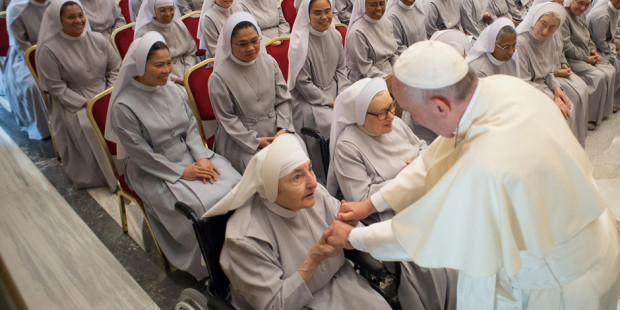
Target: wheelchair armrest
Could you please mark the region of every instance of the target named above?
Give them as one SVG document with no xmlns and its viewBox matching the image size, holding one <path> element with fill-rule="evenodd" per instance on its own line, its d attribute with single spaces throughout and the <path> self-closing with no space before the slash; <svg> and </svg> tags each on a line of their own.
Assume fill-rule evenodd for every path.
<svg viewBox="0 0 620 310">
<path fill-rule="evenodd" d="M 208 309 L 221 310 L 235 310 L 234 307 L 233 308 L 229 302 L 228 302 L 223 298 L 219 296 L 210 296 L 208 299 Z"/>
<path fill-rule="evenodd" d="M 176 210 L 177 211 L 181 213 L 186 217 L 194 222 L 198 221 L 198 217 L 197 216 L 193 209 L 186 204 L 180 201 L 177 201 L 174 206 Z"/>
<path fill-rule="evenodd" d="M 379 276 L 385 273 L 384 265 L 379 261 L 374 258 L 368 253 L 363 252 L 356 250 L 344 250 L 346 258 L 353 262 L 354 264 L 359 266 L 361 270 L 363 270 L 375 276 Z"/>
</svg>

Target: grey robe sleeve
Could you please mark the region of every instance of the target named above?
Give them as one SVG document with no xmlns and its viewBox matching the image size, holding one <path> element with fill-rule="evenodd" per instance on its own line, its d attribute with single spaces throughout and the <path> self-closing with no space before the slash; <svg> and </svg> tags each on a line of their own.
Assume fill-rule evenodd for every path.
<svg viewBox="0 0 620 310">
<path fill-rule="evenodd" d="M 341 22 L 348 24 L 349 20 L 350 20 L 351 10 L 350 5 L 349 7 L 350 1 L 346 0 L 335 0 L 335 6 L 338 12 L 338 16 Z"/>
<path fill-rule="evenodd" d="M 309 60 L 309 58 L 307 58 L 303 66 L 298 74 L 296 79 L 295 88 L 302 96 L 306 102 L 312 105 L 320 105 L 331 106 L 333 102 L 332 98 L 324 92 L 313 83 L 313 77 L 309 74 L 313 71 L 312 69 L 312 65 Z"/>
<path fill-rule="evenodd" d="M 460 19 L 462 27 L 466 33 L 478 37 L 480 33 L 484 28 L 482 20 L 482 16 L 478 16 L 483 12 L 478 12 L 472 1 L 476 0 L 461 0 L 460 3 Z"/>
<path fill-rule="evenodd" d="M 203 16 L 203 22 L 201 23 L 202 27 L 203 37 L 206 41 L 205 43 L 210 54 L 210 57 L 214 57 L 219 36 L 219 33 L 212 19 L 206 16 Z"/>
<path fill-rule="evenodd" d="M 121 64 L 122 66 L 122 61 L 120 57 L 114 50 L 111 44 L 106 41 L 105 46 L 107 59 L 106 80 L 106 88 L 112 87 L 114 85 L 120 70 Z"/>
<path fill-rule="evenodd" d="M 430 38 L 435 32 L 439 30 L 437 25 L 436 24 L 439 14 L 436 6 L 432 3 L 427 3 L 424 5 L 425 15 L 424 21 L 427 34 L 427 38 Z"/>
<path fill-rule="evenodd" d="M 113 16 L 115 20 L 115 22 L 112 31 L 126 24 L 127 22 L 122 14 L 122 12 L 118 4 L 115 3 L 114 6 Z"/>
<path fill-rule="evenodd" d="M 279 36 L 283 37 L 290 36 L 290 26 L 284 17 L 280 4 L 278 4 L 279 20 L 278 28 L 279 32 Z"/>
<path fill-rule="evenodd" d="M 28 40 L 26 30 L 23 23 L 20 19 L 16 19 L 11 25 L 10 29 L 16 41 L 20 51 L 23 53 L 30 47 L 32 46 Z"/>
<path fill-rule="evenodd" d="M 175 28 L 177 29 L 181 29 L 180 33 L 177 33 L 178 36 L 183 36 L 183 39 L 187 42 L 191 42 L 190 47 L 190 49 L 185 50 L 184 54 L 181 56 L 181 62 L 184 65 L 188 63 L 186 60 L 188 58 L 196 58 L 197 47 L 193 38 L 183 23 L 182 28 Z M 170 81 L 176 81 L 179 77 L 184 79 L 184 76 L 178 76 L 171 72 L 170 77 Z M 195 61 L 192 63 L 194 64 L 197 62 Z M 144 30 L 144 26 L 143 28 L 140 30 Z M 178 30 L 174 32 L 179 32 Z"/>
<path fill-rule="evenodd" d="M 291 109 L 292 103 L 292 99 L 286 83 L 280 70 L 278 64 L 275 59 L 271 58 L 274 67 L 275 75 L 275 90 L 276 96 L 275 101 L 276 123 L 276 128 L 284 129 L 290 132 L 294 132 L 294 128 L 292 122 L 292 113 Z"/>
<path fill-rule="evenodd" d="M 361 153 L 356 146 L 348 142 L 339 143 L 334 152 L 334 158 L 333 162 L 339 186 L 345 197 L 350 200 L 361 201 L 366 199 L 379 190 L 391 180 L 385 180 L 375 184 L 368 174 L 365 162 Z"/>
<path fill-rule="evenodd" d="M 208 159 L 213 156 L 214 152 L 206 147 L 199 133 L 196 118 L 192 110 L 189 105 L 189 98 L 187 92 L 183 91 L 179 88 L 175 86 L 174 88 L 182 97 L 184 102 L 184 106 L 186 114 L 189 119 L 189 124 L 185 131 L 186 136 L 185 137 L 186 144 L 191 153 L 193 157 L 196 161 L 202 159 Z"/>
<path fill-rule="evenodd" d="M 312 294 L 301 276 L 298 272 L 285 279 L 278 258 L 270 251 L 270 247 L 252 239 L 238 238 L 225 240 L 224 249 L 229 256 L 227 276 L 235 290 L 240 293 L 246 302 L 254 309 L 301 309 L 313 299 Z"/>
<path fill-rule="evenodd" d="M 569 58 L 579 60 L 586 62 L 588 61 L 589 53 L 584 55 L 584 52 L 573 44 L 571 40 L 571 32 L 568 19 L 562 24 L 560 28 L 564 45 L 564 53 L 566 58 Z"/>
<path fill-rule="evenodd" d="M 341 53 L 339 58 L 338 67 L 336 71 L 335 80 L 337 84 L 337 93 L 339 94 L 343 91 L 347 89 L 351 84 L 351 83 L 347 76 L 348 76 L 348 72 L 346 66 L 346 62 L 344 57 L 344 53 Z"/>
<path fill-rule="evenodd" d="M 393 31 L 393 35 L 395 39 L 397 44 L 397 48 L 396 53 L 398 55 L 402 54 L 408 47 L 405 41 L 406 41 L 406 34 L 404 30 L 402 25 L 399 20 L 395 15 L 392 15 L 388 17 L 392 24 Z"/>
<path fill-rule="evenodd" d="M 559 82 L 556 78 L 554 72 L 549 72 L 545 77 L 545 83 L 550 89 L 552 91 L 557 88 L 560 87 L 561 89 L 561 86 Z"/>
<path fill-rule="evenodd" d="M 66 82 L 62 79 L 61 72 L 61 67 L 56 58 L 45 45 L 40 51 L 40 55 L 38 57 L 38 71 L 40 78 L 44 79 L 50 93 L 57 98 L 64 108 L 71 112 L 75 112 L 84 107 L 84 105 L 90 98 L 83 97 L 83 96 L 67 87 Z"/>
<path fill-rule="evenodd" d="M 213 108 L 220 125 L 224 128 L 225 132 L 234 140 L 230 143 L 236 143 L 240 146 L 247 152 L 252 154 L 257 151 L 260 143 L 260 140 L 256 131 L 247 129 L 235 113 L 234 108 L 234 104 L 224 81 L 220 78 L 218 73 L 214 72 L 209 79 L 208 83 L 209 93 Z"/>
<path fill-rule="evenodd" d="M 360 72 L 361 76 L 374 78 L 375 77 L 383 77 L 387 75 L 383 72 L 374 66 L 371 59 L 369 59 L 368 51 L 372 48 L 364 35 L 361 30 L 356 30 L 351 35 L 351 40 L 350 44 L 352 44 L 353 48 L 348 48 L 347 51 L 349 54 L 349 60 L 351 63 L 353 68 L 355 68 Z"/>
<path fill-rule="evenodd" d="M 192 10 L 190 2 L 192 0 L 178 0 L 176 1 L 178 9 L 181 13 L 181 16 L 189 13 L 193 11 Z"/>
<path fill-rule="evenodd" d="M 111 125 L 114 131 L 117 135 L 122 145 L 132 161 L 136 163 L 142 170 L 156 177 L 172 183 L 176 182 L 182 175 L 184 171 L 184 166 L 171 162 L 162 155 L 154 152 L 152 148 L 144 138 L 141 133 L 143 130 L 139 119 L 131 109 L 122 103 L 117 103 L 112 111 L 112 121 Z"/>
<path fill-rule="evenodd" d="M 607 40 L 608 34 L 610 27 L 610 21 L 609 17 L 605 15 L 599 18 L 594 19 L 591 21 L 589 26 L 592 40 L 595 44 L 598 51 L 608 55 L 612 53 L 610 42 Z"/>
<path fill-rule="evenodd" d="M 142 2 L 142 0 L 131 0 L 131 3 L 134 14 L 137 16 L 139 12 Z"/>
</svg>

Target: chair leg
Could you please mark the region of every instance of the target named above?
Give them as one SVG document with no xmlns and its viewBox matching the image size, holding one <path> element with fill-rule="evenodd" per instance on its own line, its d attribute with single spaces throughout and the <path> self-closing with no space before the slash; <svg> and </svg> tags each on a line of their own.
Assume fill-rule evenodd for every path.
<svg viewBox="0 0 620 310">
<path fill-rule="evenodd" d="M 127 216 L 126 209 L 125 201 L 123 196 L 119 193 L 117 193 L 118 200 L 121 218 L 121 225 L 124 233 L 127 234 L 128 232 Z"/>
<path fill-rule="evenodd" d="M 154 235 L 149 221 L 146 212 L 145 213 L 143 209 L 144 218 L 145 222 L 150 233 L 156 247 L 162 259 L 163 263 L 165 269 L 169 271 L 170 269 L 170 264 L 167 258 L 159 245 L 157 240 Z"/>
</svg>

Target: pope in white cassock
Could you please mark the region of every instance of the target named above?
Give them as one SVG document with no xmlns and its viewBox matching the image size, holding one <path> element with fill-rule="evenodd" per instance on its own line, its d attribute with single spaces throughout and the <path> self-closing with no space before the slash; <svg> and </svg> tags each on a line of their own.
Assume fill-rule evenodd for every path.
<svg viewBox="0 0 620 310">
<path fill-rule="evenodd" d="M 328 244 L 367 251 L 380 260 L 411 260 L 424 267 L 444 267 L 458 269 L 457 309 L 616 309 L 620 269 L 618 232 L 593 179 L 591 164 L 554 103 L 543 93 L 514 77 L 499 75 L 479 79 L 453 48 L 441 42 L 423 41 L 413 45 L 401 55 L 394 67 L 393 95 L 399 103 L 416 121 L 440 135 L 421 156 L 378 192 L 363 202 L 343 203 L 338 218 L 332 225 Z M 373 212 L 393 208 L 397 213 L 394 219 L 355 229 L 349 225 Z"/>
</svg>

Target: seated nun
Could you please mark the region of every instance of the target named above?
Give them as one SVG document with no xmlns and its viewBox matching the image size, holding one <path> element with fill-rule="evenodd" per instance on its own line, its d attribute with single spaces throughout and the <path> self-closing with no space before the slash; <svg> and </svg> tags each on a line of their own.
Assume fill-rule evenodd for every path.
<svg viewBox="0 0 620 310">
<path fill-rule="evenodd" d="M 342 24 L 349 25 L 351 14 L 353 7 L 353 1 L 351 0 L 335 0 L 335 8 L 338 12 L 338 18 Z"/>
<path fill-rule="evenodd" d="M 462 30 L 460 18 L 459 0 L 425 0 L 424 4 L 425 26 L 428 39 L 436 32 L 440 30 L 453 29 Z"/>
<path fill-rule="evenodd" d="M 335 121 L 332 126 L 331 148 L 332 152 L 328 188 L 333 195 L 334 189 L 339 187 L 346 201 L 363 201 L 378 191 L 427 148 L 426 143 L 416 137 L 402 120 L 395 116 L 395 103 L 388 92 L 386 82 L 381 78 L 365 78 L 355 83 L 337 98 L 334 111 Z M 402 309 L 454 309 L 456 305 L 456 288 L 458 275 L 458 271 L 442 268 L 430 269 L 421 267 L 412 262 L 402 262 L 398 297 Z M 396 214 L 392 209 L 379 213 L 375 213 L 366 218 L 366 223 L 374 223 L 392 218 Z"/>
<path fill-rule="evenodd" d="M 277 62 L 267 53 L 261 38 L 261 31 L 253 16 L 245 12 L 237 12 L 230 17 L 223 26 L 223 31 L 218 41 L 213 73 L 208 82 L 209 93 L 218 124 L 215 136 L 215 151 L 230 160 L 237 171 L 242 172 L 254 154 L 271 143 L 277 135 L 287 132 L 294 132 L 291 113 L 291 97 Z"/>
<path fill-rule="evenodd" d="M 173 71 L 170 75 L 170 79 L 182 86 L 184 77 L 185 71 L 197 63 L 196 50 L 197 52 L 196 44 L 184 23 L 179 19 L 179 13 L 176 8 L 173 0 L 144 0 L 138 16 L 135 28 L 135 38 L 139 38 L 147 32 L 152 31 L 156 31 L 162 34 L 167 43 L 170 54 L 173 67 Z"/>
<path fill-rule="evenodd" d="M 414 43 L 420 41 L 427 39 L 426 31 L 424 23 L 424 19 L 423 2 L 426 0 L 394 0 L 387 3 L 386 15 L 392 24 L 394 37 L 397 43 L 397 52 L 401 52 Z"/>
<path fill-rule="evenodd" d="M 42 18 L 46 9 L 50 5 L 47 0 L 32 1 L 28 0 L 15 0 L 8 6 L 6 18 L 7 30 L 9 37 L 9 49 L 7 59 L 3 64 L 4 73 L 1 87 L 6 88 L 6 98 L 21 130 L 27 133 L 29 139 L 44 139 L 50 136 L 48 122 L 48 111 L 41 93 L 35 80 L 27 66 L 24 56 L 26 50 L 37 43 Z"/>
<path fill-rule="evenodd" d="M 508 5 L 505 0 L 462 0 L 460 3 L 460 12 L 461 22 L 464 32 L 470 35 L 475 39 L 477 39 L 482 31 L 496 19 L 502 17 L 506 17 L 510 18 Z"/>
<path fill-rule="evenodd" d="M 616 70 L 612 65 L 601 62 L 595 45 L 593 41 L 585 18 L 583 14 L 585 10 L 589 6 L 590 0 L 567 1 L 568 7 L 565 9 L 567 17 L 565 22 L 561 26 L 561 30 L 564 46 L 564 53 L 570 67 L 579 76 L 591 87 L 592 95 L 590 98 L 590 105 L 588 109 L 588 120 L 590 128 L 593 129 L 605 118 L 611 114 L 615 102 L 620 102 L 620 92 L 618 88 L 620 81 L 616 76 Z M 597 86 L 607 91 L 606 94 L 593 88 Z"/>
<path fill-rule="evenodd" d="M 234 13 L 242 10 L 241 6 L 233 0 L 204 0 L 202 8 L 197 36 L 200 40 L 200 48 L 207 50 L 207 57 L 214 57 L 219 36 L 226 19 Z"/>
<path fill-rule="evenodd" d="M 355 0 L 348 30 L 346 35 L 345 52 L 346 63 L 349 71 L 348 76 L 349 80 L 353 82 L 366 77 L 384 77 L 392 73 L 392 67 L 398 57 L 397 44 L 394 38 L 391 22 L 386 18 L 382 18 L 385 12 L 386 6 L 386 0 Z"/>
<path fill-rule="evenodd" d="M 290 36 L 290 26 L 284 17 L 281 6 L 279 1 L 267 0 L 241 0 L 240 3 L 244 11 L 245 11 L 253 15 L 262 33 L 262 42 L 265 43 L 273 38 L 280 37 L 286 37 Z"/>
<path fill-rule="evenodd" d="M 289 51 L 289 78 L 287 84 L 293 100 L 293 123 L 298 133 L 304 127 L 316 129 L 325 139 L 329 139 L 332 120 L 332 109 L 336 96 L 347 88 L 350 84 L 347 74 L 341 35 L 334 27 L 331 3 L 327 0 L 302 0 L 293 29 Z M 319 143 L 317 139 L 301 135 L 307 146 L 313 166 L 317 168 L 315 173 L 320 183 L 325 185 L 326 179 Z"/>
<path fill-rule="evenodd" d="M 177 6 L 179 10 L 181 15 L 185 15 L 192 12 L 197 10 L 201 10 L 203 4 L 203 0 L 176 0 L 177 2 Z"/>
<path fill-rule="evenodd" d="M 183 201 L 198 214 L 203 214 L 232 189 L 241 178 L 225 158 L 206 148 L 199 133 L 195 117 L 188 103 L 188 95 L 167 79 L 172 69 L 169 51 L 163 37 L 158 32 L 149 32 L 133 42 L 125 58 L 116 84 L 111 97 L 106 129 L 106 138 L 117 143 L 119 158 L 124 158 L 127 183 L 144 202 L 156 240 L 172 265 L 191 274 L 198 280 L 208 275 L 207 268 L 201 265 L 201 252 L 193 231 L 185 216 L 175 211 L 173 207 L 176 201 Z"/>
<path fill-rule="evenodd" d="M 101 33 L 105 38 L 109 38 L 114 30 L 126 24 L 127 23 L 123 15 L 119 6 L 115 0 L 81 0 L 82 6 L 90 25 L 92 31 Z"/>
<path fill-rule="evenodd" d="M 620 51 L 620 44 L 617 37 L 620 32 L 618 32 L 618 24 L 613 21 L 618 20 L 618 10 L 620 10 L 620 1 L 603 0 L 599 0 L 592 10 L 588 14 L 586 19 L 592 39 L 596 46 L 597 51 L 601 58 L 599 59 L 600 63 L 613 65 L 616 71 L 616 88 L 620 81 L 620 60 L 617 53 Z M 616 113 L 620 106 L 620 100 L 614 102 L 613 112 Z M 580 2 L 573 0 L 569 6 L 577 6 Z"/>
<path fill-rule="evenodd" d="M 334 221 L 341 205 L 338 200 L 330 196 L 326 189 L 316 182 L 311 163 L 298 139 L 292 135 L 284 134 L 252 158 L 239 184 L 204 216 L 213 216 L 236 210 L 228 221 L 225 240 L 220 258 L 220 263 L 231 284 L 232 305 L 237 309 L 391 309 L 388 304 L 345 259 L 343 249 L 329 246 L 326 242 L 329 225 Z"/>
<path fill-rule="evenodd" d="M 552 98 L 580 143 L 584 145 L 585 141 L 586 121 L 585 117 L 588 101 L 586 84 L 575 76 L 571 76 L 570 71 L 568 77 L 562 77 L 563 73 L 559 71 L 561 60 L 561 40 L 557 40 L 556 31 L 567 15 L 560 4 L 553 2 L 541 3 L 543 4 L 534 5 L 523 21 L 517 28 L 517 49 L 519 53 L 519 69 L 520 77 Z M 556 78 L 556 72 L 561 73 Z"/>
<path fill-rule="evenodd" d="M 116 179 L 87 115 L 86 104 L 94 96 L 114 85 L 121 65 L 121 59 L 114 50 L 108 39 L 99 33 L 90 32 L 87 20 L 78 0 L 52 0 L 43 17 L 37 43 L 36 60 L 39 76 L 39 82 L 42 89 L 49 92 L 51 96 L 51 106 L 48 113 L 52 132 L 64 170 L 77 188 L 95 187 L 107 185 L 112 192 L 116 189 Z"/>
<path fill-rule="evenodd" d="M 516 52 L 516 45 L 517 39 L 516 30 L 513 22 L 507 18 L 503 17 L 497 19 L 488 27 L 484 29 L 467 55 L 466 60 L 479 77 L 484 77 L 497 74 L 504 74 L 519 77 L 519 70 L 518 55 Z"/>
</svg>

